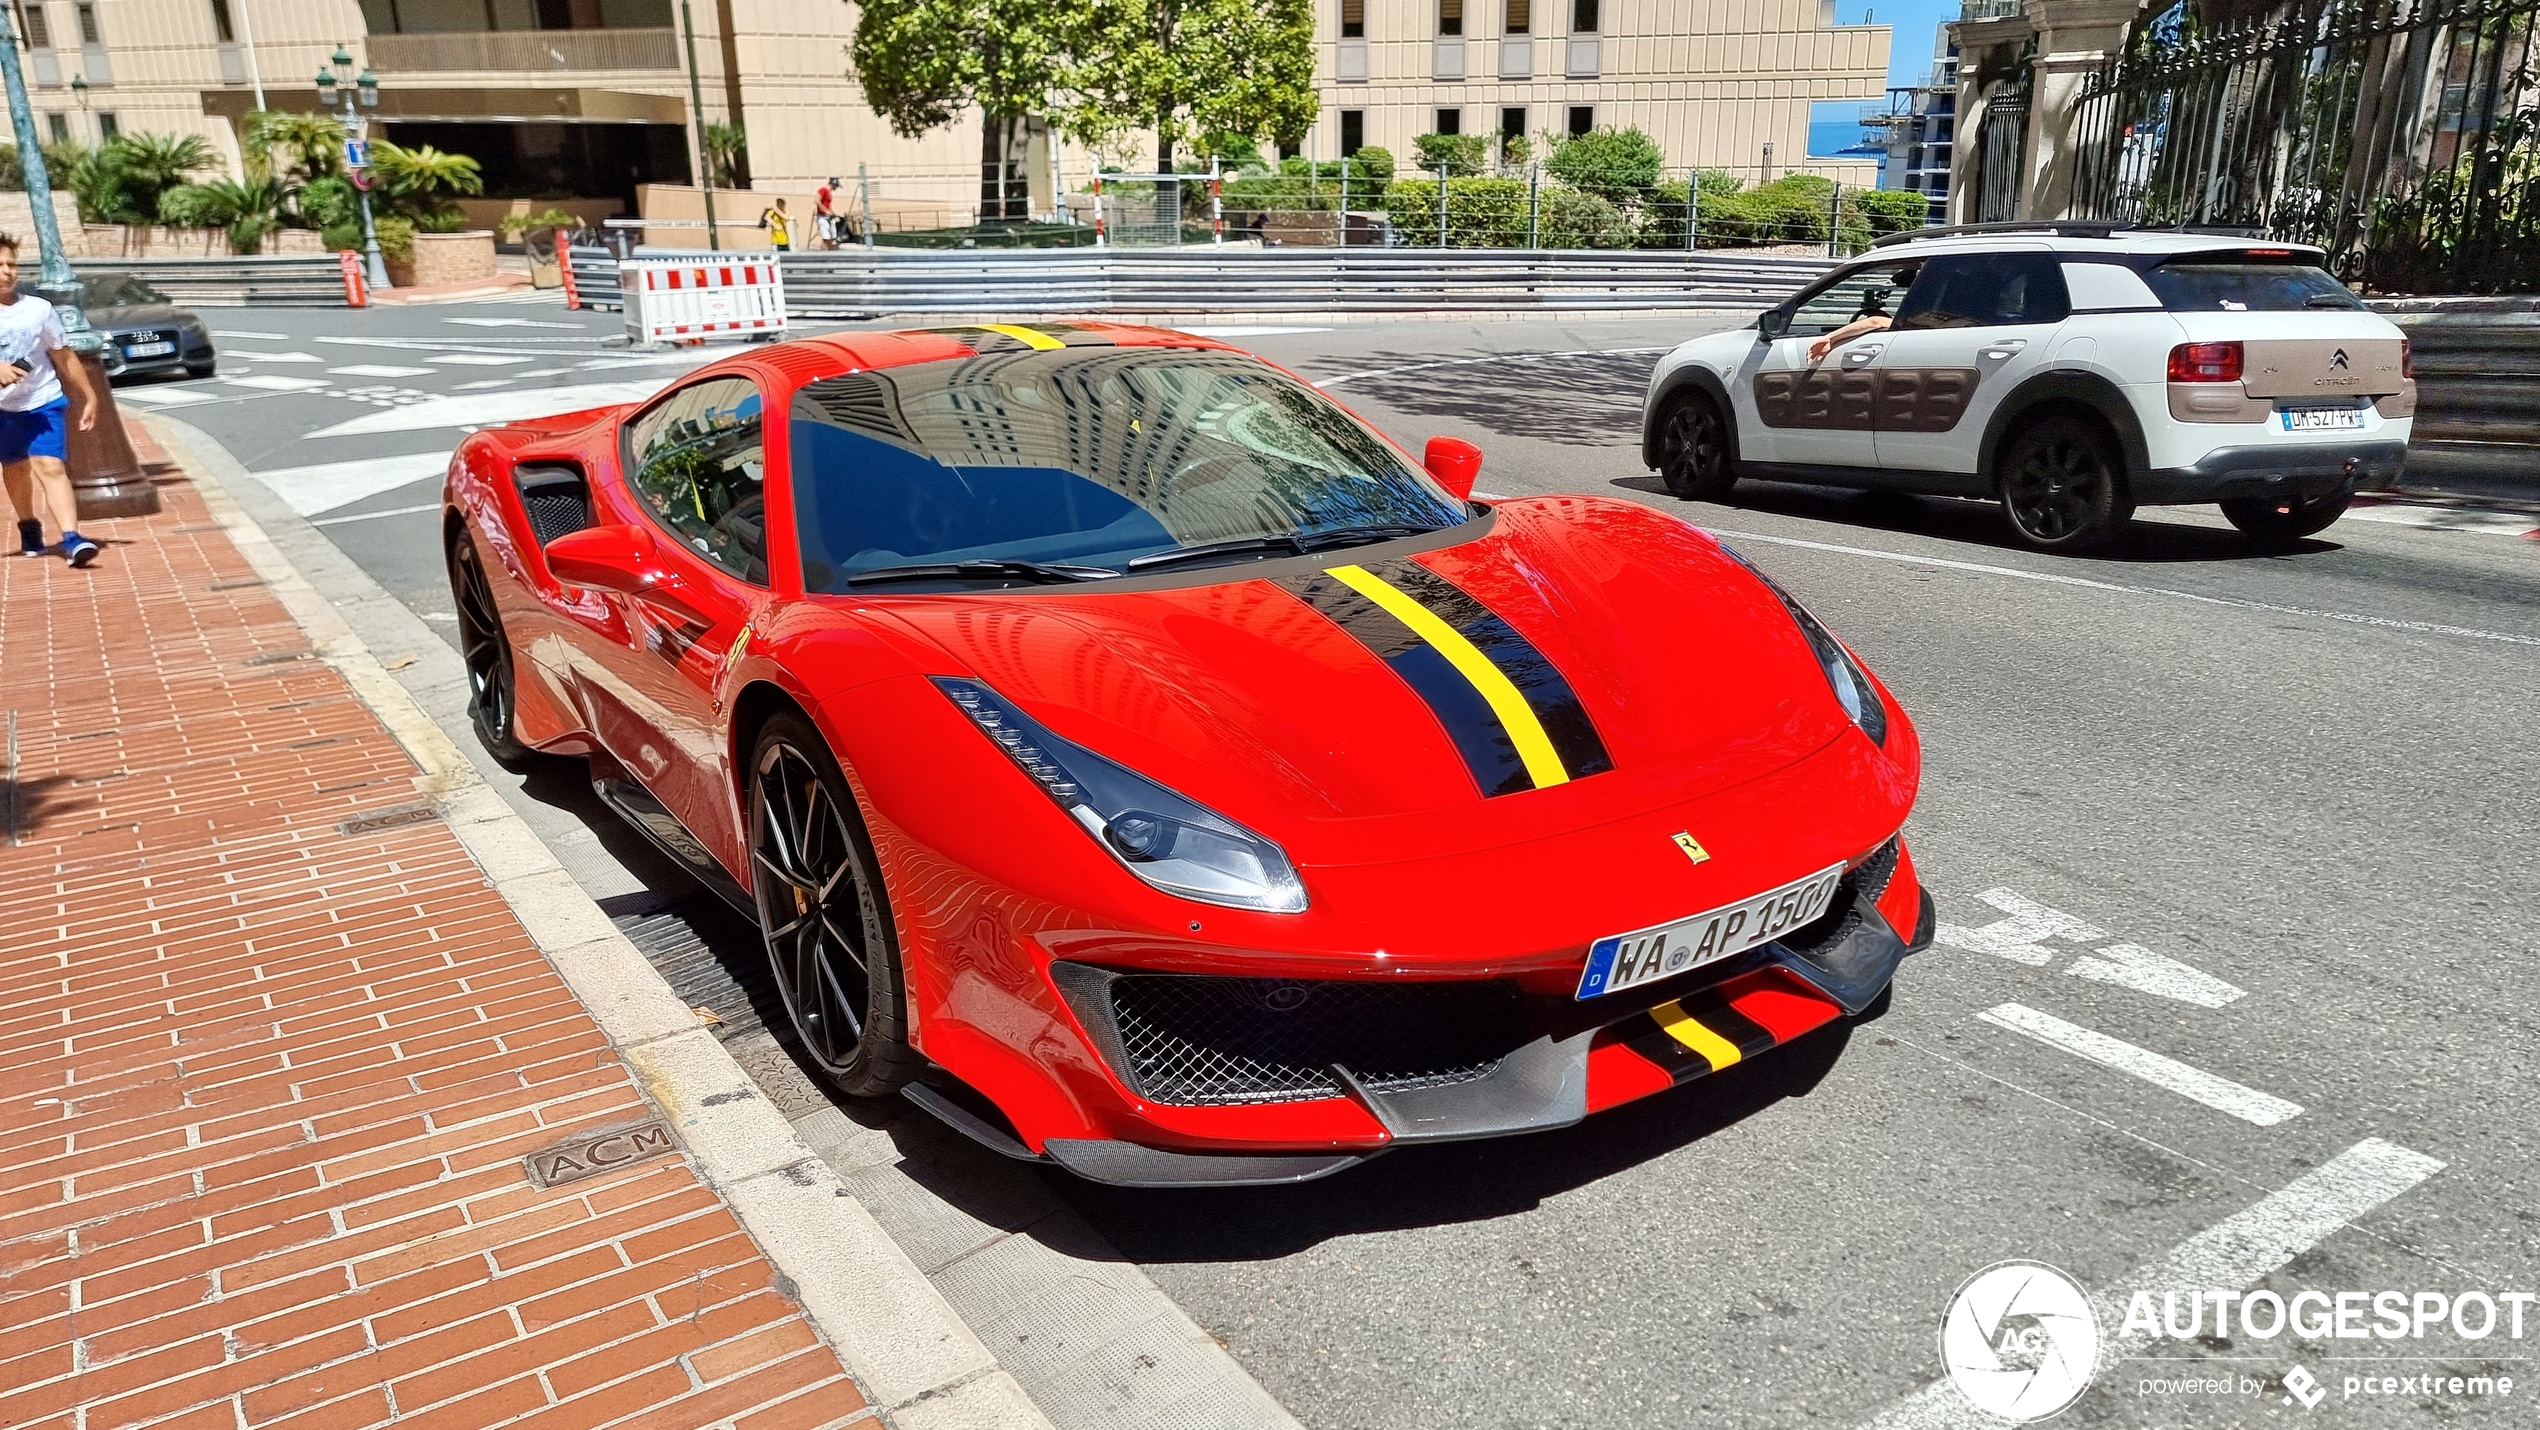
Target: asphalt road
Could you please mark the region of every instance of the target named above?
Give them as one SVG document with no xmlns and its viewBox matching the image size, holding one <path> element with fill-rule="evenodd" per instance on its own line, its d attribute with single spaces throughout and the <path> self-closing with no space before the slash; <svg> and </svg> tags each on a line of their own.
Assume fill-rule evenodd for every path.
<svg viewBox="0 0 2540 1430">
<path fill-rule="evenodd" d="M 2540 1289 L 2534 1009 L 2539 1008 L 2540 546 L 2502 534 L 2350 519 L 2292 554 L 2258 557 L 2208 509 L 2153 513 L 2105 559 L 2044 558 L 2011 547 L 1997 513 L 1979 505 L 1753 486 L 1724 506 L 1674 503 L 1637 459 L 1637 399 L 1651 358 L 1703 321 L 1400 322 L 1258 332 L 1237 339 L 1309 375 L 1409 445 L 1446 431 L 1483 445 L 1485 493 L 1592 492 L 1657 505 L 1717 531 L 1783 580 L 1880 672 L 1922 729 L 1927 768 L 1909 837 L 1943 914 L 1943 942 L 1907 966 L 1889 1012 L 1556 1134 L 1402 1153 L 1305 1188 L 1159 1195 L 1038 1177 L 1162 1287 L 1309 1427 L 1937 1425 L 1976 1422 L 1935 1396 L 1942 1311 L 1965 1278 L 2006 1258 L 2051 1262 L 2124 1314 L 2126 1289 L 2318 1292 L 2487 1293 L 2500 1304 L 2494 1333 L 2472 1340 L 2441 1319 L 2404 1338 L 2212 1334 L 2118 1341 L 2073 1416 L 2094 1425 L 2530 1424 L 2540 1385 L 2540 1306 L 2511 1337 L 2505 1295 Z M 611 316 L 498 304 L 401 311 L 219 313 L 224 380 L 123 390 L 213 436 L 416 612 L 450 626 L 429 507 L 459 425 L 630 395 L 692 364 L 610 351 Z M 2315 1410 L 2294 1402 L 2283 1378 L 2299 1364 L 2326 1389 Z M 2513 1376 L 2509 1395 L 2451 1393 L 2452 1376 Z"/>
</svg>

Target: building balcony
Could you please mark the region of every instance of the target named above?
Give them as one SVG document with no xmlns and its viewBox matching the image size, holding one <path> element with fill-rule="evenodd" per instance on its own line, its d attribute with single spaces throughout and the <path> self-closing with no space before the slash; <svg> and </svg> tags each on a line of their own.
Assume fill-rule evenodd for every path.
<svg viewBox="0 0 2540 1430">
<path fill-rule="evenodd" d="M 569 73 L 678 70 L 681 62 L 673 28 L 370 34 L 366 42 L 369 65 L 382 74 L 513 72 Z"/>
<path fill-rule="evenodd" d="M 2022 14 L 2024 0 L 1961 0 L 1959 19 L 1963 21 L 1976 21 L 2010 17 Z"/>
</svg>

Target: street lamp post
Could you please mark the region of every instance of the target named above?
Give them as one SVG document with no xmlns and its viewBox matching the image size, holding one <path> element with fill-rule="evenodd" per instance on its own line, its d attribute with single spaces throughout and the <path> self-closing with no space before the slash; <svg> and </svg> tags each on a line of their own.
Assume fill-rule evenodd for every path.
<svg viewBox="0 0 2540 1430">
<path fill-rule="evenodd" d="M 41 259 L 34 292 L 57 309 L 65 334 L 65 346 L 85 368 L 98 400 L 98 419 L 94 430 L 70 433 L 68 462 L 81 511 L 54 514 L 64 526 L 82 518 L 147 515 L 160 510 L 157 490 L 145 478 L 125 436 L 104 369 L 103 342 L 85 317 L 77 275 L 65 255 L 40 137 L 25 86 L 10 7 L 0 6 L 0 86 L 4 86 Z"/>
<path fill-rule="evenodd" d="M 324 109 L 334 109 L 341 100 L 340 118 L 348 135 L 362 140 L 366 128 L 361 109 L 376 110 L 380 102 L 378 81 L 366 68 L 348 86 L 339 84 L 334 69 L 322 67 L 314 80 Z M 392 286 L 377 237 L 365 164 L 355 168 L 354 179 L 359 197 L 364 234 L 366 275 L 370 288 L 388 291 Z M 348 50 L 340 45 L 331 58 L 334 66 L 349 71 L 354 61 Z M 366 142 L 362 154 L 367 157 Z"/>
</svg>

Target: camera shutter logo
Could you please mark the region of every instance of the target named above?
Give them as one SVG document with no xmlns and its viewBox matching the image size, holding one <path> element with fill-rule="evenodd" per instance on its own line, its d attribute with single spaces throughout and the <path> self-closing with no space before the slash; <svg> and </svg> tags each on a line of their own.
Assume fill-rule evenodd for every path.
<svg viewBox="0 0 2540 1430">
<path fill-rule="evenodd" d="M 1948 1306 L 1941 1333 L 1942 1361 L 1953 1384 L 1978 1409 L 2017 1423 L 2044 1420 L 2068 1408 L 2089 1384 L 2098 1360 L 2098 1324 L 2088 1296 L 2072 1278 L 2054 1267 L 2032 1261 L 2005 1261 L 1980 1270 L 1960 1286 Z"/>
</svg>

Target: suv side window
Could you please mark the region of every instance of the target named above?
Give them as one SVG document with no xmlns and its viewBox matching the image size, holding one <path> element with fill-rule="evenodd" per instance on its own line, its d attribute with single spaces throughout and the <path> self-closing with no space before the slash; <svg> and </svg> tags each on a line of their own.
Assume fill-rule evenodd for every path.
<svg viewBox="0 0 2540 1430">
<path fill-rule="evenodd" d="M 1866 315 L 1897 313 L 1900 299 L 1906 295 L 1922 260 L 1875 263 L 1845 273 L 1824 287 L 1800 299 L 1783 337 L 1811 337 L 1828 333 Z"/>
<path fill-rule="evenodd" d="M 2011 252 L 1991 254 L 1938 256 L 1930 259 L 1897 315 L 1894 327 L 1899 330 L 2055 324 L 2070 315 L 2070 300 L 2058 258 L 2051 252 Z"/>
<path fill-rule="evenodd" d="M 630 486 L 654 517 L 685 545 L 716 566 L 757 586 L 767 582 L 761 397 L 753 382 L 743 378 L 716 378 L 678 389 L 639 415 L 626 429 L 624 463 Z"/>
</svg>

